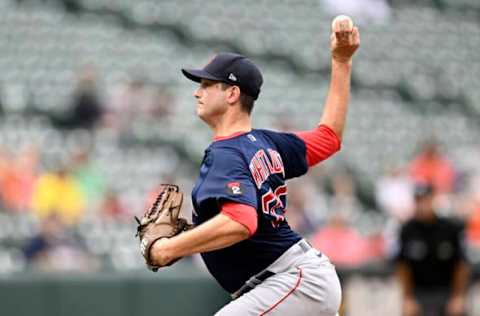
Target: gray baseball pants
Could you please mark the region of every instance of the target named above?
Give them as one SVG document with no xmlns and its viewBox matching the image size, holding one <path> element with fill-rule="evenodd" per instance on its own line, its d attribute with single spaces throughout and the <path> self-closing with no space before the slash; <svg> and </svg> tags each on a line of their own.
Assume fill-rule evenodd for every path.
<svg viewBox="0 0 480 316">
<path fill-rule="evenodd" d="M 326 256 L 320 253 L 309 245 L 304 239 L 288 249 L 285 253 L 266 269 L 270 276 L 263 281 L 259 281 L 253 277 L 247 282 L 253 288 L 232 301 L 217 312 L 214 316 L 252 316 L 267 315 L 272 316 L 276 315 L 289 316 L 333 316 L 337 315 L 341 300 L 341 286 L 334 267 Z M 232 298 L 238 293 L 233 293 Z"/>
</svg>

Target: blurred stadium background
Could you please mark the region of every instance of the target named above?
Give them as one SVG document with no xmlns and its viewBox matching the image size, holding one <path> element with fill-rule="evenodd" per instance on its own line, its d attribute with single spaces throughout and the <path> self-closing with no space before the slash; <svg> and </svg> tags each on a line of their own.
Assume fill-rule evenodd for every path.
<svg viewBox="0 0 480 316">
<path fill-rule="evenodd" d="M 434 172 L 438 209 L 444 215 L 464 221 L 467 253 L 474 270 L 469 293 L 470 315 L 480 315 L 480 283 L 477 278 L 480 259 L 480 4 L 479 0 L 356 0 L 344 1 L 322 0 L 163 1 L 145 0 L 0 0 L 0 315 L 210 315 L 229 299 L 205 271 L 197 257 L 187 258 L 156 275 L 146 271 L 138 252 L 133 215 L 141 213 L 161 182 L 177 182 L 188 193 L 197 174 L 203 151 L 212 138 L 207 129 L 195 116 L 192 93 L 195 86 L 180 76 L 180 67 L 204 65 L 215 52 L 233 51 L 249 55 L 264 71 L 265 85 L 254 112 L 255 126 L 280 130 L 308 129 L 315 126 L 321 112 L 330 74 L 329 35 L 331 18 L 341 12 L 352 16 L 361 29 L 362 45 L 354 61 L 351 106 L 342 152 L 305 177 L 291 182 L 288 214 L 291 225 L 323 250 L 336 263 L 342 279 L 345 297 L 343 315 L 400 315 L 399 287 L 392 274 L 398 227 L 412 212 L 412 182 L 426 173 Z M 433 160 L 424 158 L 427 150 L 436 151 Z M 191 207 L 189 200 L 183 210 L 188 217 Z"/>
</svg>

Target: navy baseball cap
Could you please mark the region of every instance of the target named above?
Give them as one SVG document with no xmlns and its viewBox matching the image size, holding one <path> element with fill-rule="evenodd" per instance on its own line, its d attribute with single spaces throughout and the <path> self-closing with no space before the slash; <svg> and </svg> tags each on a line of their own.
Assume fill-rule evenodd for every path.
<svg viewBox="0 0 480 316">
<path fill-rule="evenodd" d="M 205 79 L 223 82 L 232 85 L 238 86 L 242 92 L 252 97 L 256 100 L 258 98 L 263 80 L 262 74 L 256 65 L 246 57 L 239 54 L 231 53 L 219 53 L 202 69 L 182 69 L 183 74 L 189 79 L 196 82 L 201 82 L 201 79 Z"/>
</svg>

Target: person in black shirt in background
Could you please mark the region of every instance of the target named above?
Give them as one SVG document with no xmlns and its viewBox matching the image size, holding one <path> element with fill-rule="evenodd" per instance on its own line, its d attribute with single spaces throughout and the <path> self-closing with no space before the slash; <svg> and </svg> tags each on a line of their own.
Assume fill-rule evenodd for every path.
<svg viewBox="0 0 480 316">
<path fill-rule="evenodd" d="M 453 220 L 437 216 L 434 209 L 434 195 L 432 186 L 419 184 L 415 188 L 415 216 L 403 225 L 400 236 L 400 250 L 397 265 L 397 275 L 401 284 L 403 299 L 403 316 L 461 316 L 465 315 L 466 292 L 469 272 L 462 243 L 463 226 Z"/>
<path fill-rule="evenodd" d="M 87 65 L 80 69 L 77 75 L 77 84 L 71 96 L 71 100 L 66 109 L 60 113 L 47 114 L 50 118 L 54 127 L 63 130 L 83 129 L 91 131 L 97 127 L 101 123 L 104 112 L 104 107 L 99 94 L 96 71 L 92 65 Z"/>
</svg>

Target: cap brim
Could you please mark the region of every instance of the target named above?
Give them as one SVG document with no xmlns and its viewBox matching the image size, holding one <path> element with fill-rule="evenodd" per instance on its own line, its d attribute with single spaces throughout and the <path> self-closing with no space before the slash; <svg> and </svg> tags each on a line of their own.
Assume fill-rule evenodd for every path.
<svg viewBox="0 0 480 316">
<path fill-rule="evenodd" d="M 202 79 L 214 80 L 221 81 L 221 78 L 216 77 L 210 74 L 204 70 L 202 69 L 182 69 L 182 73 L 189 79 L 195 82 L 196 82 L 200 83 Z"/>
</svg>

